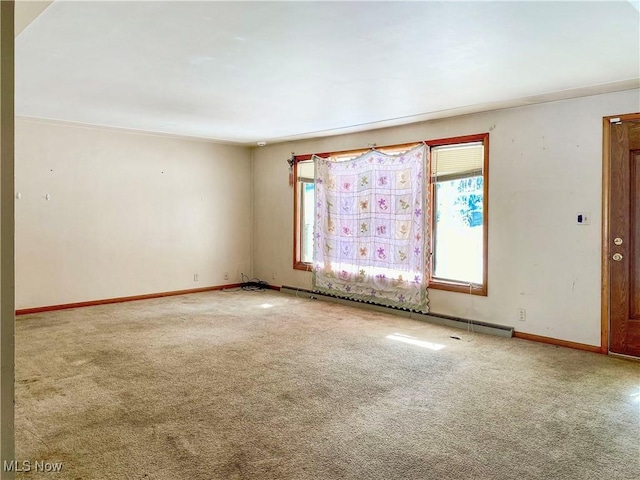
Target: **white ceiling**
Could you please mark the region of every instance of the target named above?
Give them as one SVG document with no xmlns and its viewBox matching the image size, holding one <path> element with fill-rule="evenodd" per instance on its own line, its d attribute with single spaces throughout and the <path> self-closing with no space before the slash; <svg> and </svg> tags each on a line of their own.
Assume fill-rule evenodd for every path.
<svg viewBox="0 0 640 480">
<path fill-rule="evenodd" d="M 369 129 L 470 112 L 640 87 L 640 14 L 631 2 L 114 2 L 75 2 L 55 1 L 16 38 L 16 115 L 204 138 L 233 143 L 254 144 Z"/>
</svg>

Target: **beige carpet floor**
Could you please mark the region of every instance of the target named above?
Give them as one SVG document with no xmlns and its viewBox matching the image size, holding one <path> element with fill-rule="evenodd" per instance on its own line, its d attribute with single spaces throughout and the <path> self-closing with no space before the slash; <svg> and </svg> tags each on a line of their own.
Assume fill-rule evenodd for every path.
<svg viewBox="0 0 640 480">
<path fill-rule="evenodd" d="M 22 316 L 16 322 L 16 439 L 18 460 L 64 462 L 61 474 L 21 473 L 17 478 L 112 479 L 301 479 L 611 479 L 630 480 L 640 478 L 640 363 L 515 339 L 498 338 L 316 300 L 301 299 L 276 292 L 221 291 Z"/>
</svg>

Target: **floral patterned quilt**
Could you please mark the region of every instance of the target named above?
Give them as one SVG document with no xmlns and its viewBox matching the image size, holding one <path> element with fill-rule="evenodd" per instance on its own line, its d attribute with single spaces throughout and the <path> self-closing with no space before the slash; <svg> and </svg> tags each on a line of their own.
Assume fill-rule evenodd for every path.
<svg viewBox="0 0 640 480">
<path fill-rule="evenodd" d="M 402 154 L 390 156 L 374 150 L 350 160 L 339 162 L 315 156 L 316 174 L 315 185 L 316 197 L 313 289 L 319 292 L 384 305 L 422 312 L 428 312 L 427 283 L 425 276 L 429 258 L 427 242 L 429 238 L 428 202 L 426 184 L 427 146 L 421 145 Z"/>
</svg>

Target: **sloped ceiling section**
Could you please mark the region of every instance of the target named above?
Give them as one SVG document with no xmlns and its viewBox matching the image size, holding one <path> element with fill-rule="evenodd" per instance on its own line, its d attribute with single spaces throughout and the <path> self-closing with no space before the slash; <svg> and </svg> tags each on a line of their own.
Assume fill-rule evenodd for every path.
<svg viewBox="0 0 640 480">
<path fill-rule="evenodd" d="M 18 115 L 202 138 L 232 143 L 251 144 L 362 130 L 488 109 L 640 87 L 640 18 L 632 2 L 77 2 L 55 1 L 18 36 L 16 43 L 16 111 Z"/>
</svg>

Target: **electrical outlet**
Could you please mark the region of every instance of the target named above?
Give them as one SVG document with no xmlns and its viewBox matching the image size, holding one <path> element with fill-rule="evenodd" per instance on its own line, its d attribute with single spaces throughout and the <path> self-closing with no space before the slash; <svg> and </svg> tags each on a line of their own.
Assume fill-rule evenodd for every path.
<svg viewBox="0 0 640 480">
<path fill-rule="evenodd" d="M 526 321 L 526 309 L 522 308 L 519 308 L 518 311 L 518 320 L 523 322 Z"/>
<path fill-rule="evenodd" d="M 200 281 L 199 280 L 199 274 L 195 273 L 194 273 L 193 277 L 193 281 L 196 282 Z"/>
<path fill-rule="evenodd" d="M 229 280 L 229 274 L 228 272 L 224 272 L 224 280 Z"/>
<path fill-rule="evenodd" d="M 276 272 L 272 272 L 272 280 L 276 280 Z"/>
</svg>

